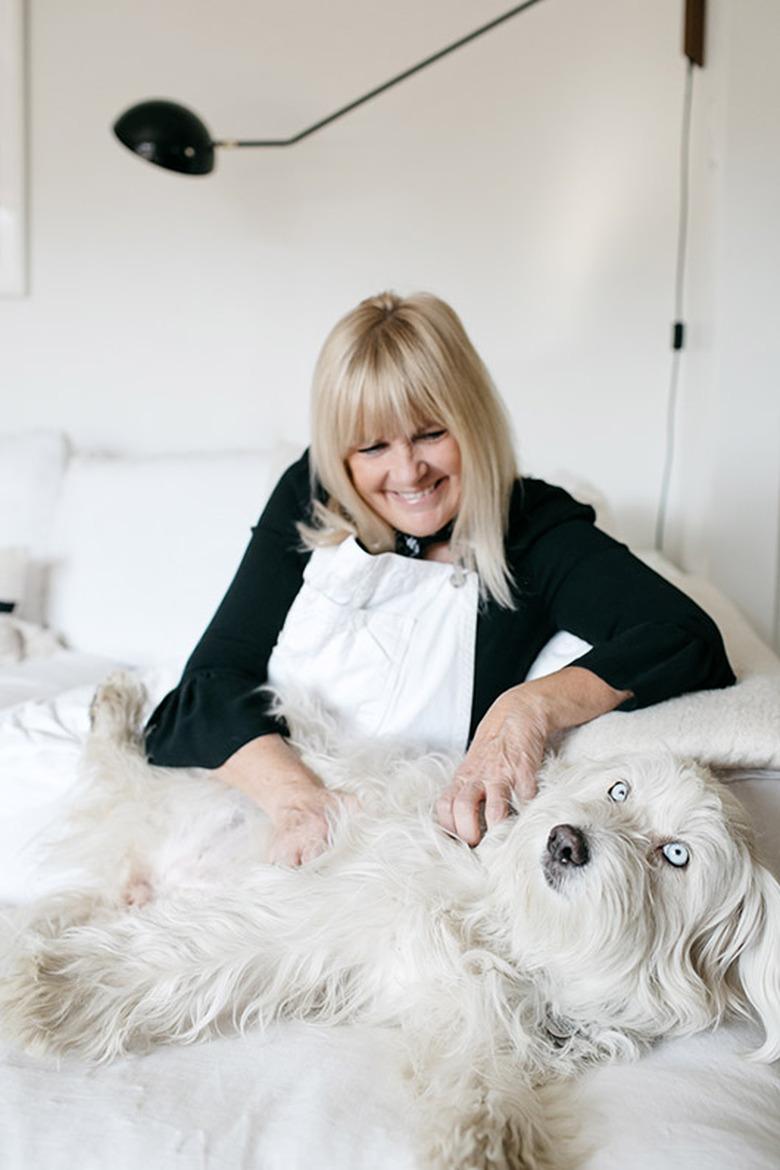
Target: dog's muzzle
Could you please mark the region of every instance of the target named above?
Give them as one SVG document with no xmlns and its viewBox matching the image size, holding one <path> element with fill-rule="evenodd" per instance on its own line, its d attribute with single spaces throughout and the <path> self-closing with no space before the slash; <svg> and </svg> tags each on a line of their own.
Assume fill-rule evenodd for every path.
<svg viewBox="0 0 780 1170">
<path fill-rule="evenodd" d="M 587 839 L 581 829 L 568 824 L 557 824 L 549 833 L 543 863 L 545 879 L 553 888 L 557 888 L 567 873 L 573 869 L 585 867 L 591 858 Z"/>
</svg>

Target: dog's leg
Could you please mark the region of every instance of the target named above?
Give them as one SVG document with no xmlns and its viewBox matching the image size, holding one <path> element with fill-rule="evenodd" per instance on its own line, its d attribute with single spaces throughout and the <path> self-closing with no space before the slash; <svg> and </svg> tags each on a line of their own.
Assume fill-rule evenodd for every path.
<svg viewBox="0 0 780 1170">
<path fill-rule="evenodd" d="M 437 1067 L 420 1096 L 419 1145 L 425 1170 L 576 1170 L 591 1152 L 582 1141 L 576 1092 L 570 1083 L 559 1082 L 537 1087 L 532 1085 L 520 1063 L 506 1056 L 496 1060 L 492 1055 L 483 1062 L 480 1053 L 474 1053 L 474 1064 L 470 1069 Z"/>
<path fill-rule="evenodd" d="M 239 1030 L 250 1024 L 264 1026 L 277 1018 L 309 1018 L 331 1023 L 354 1017 L 368 991 L 361 991 L 348 959 L 313 942 L 322 927 L 321 911 L 309 914 L 307 902 L 297 892 L 296 875 L 266 867 L 239 888 L 186 893 L 141 908 L 67 926 L 53 937 L 44 924 L 19 938 L 8 975 L 0 984 L 0 1027 L 12 1041 L 36 1053 L 70 1053 L 101 1062 L 160 1043 L 190 1043 L 219 1032 Z"/>
<path fill-rule="evenodd" d="M 426 1170 L 563 1170 L 568 1165 L 548 1129 L 542 1104 L 518 1062 L 474 1052 L 471 1067 L 440 1065 L 432 1070 L 420 1098 L 420 1131 L 423 1160 Z"/>
<path fill-rule="evenodd" d="M 572 1170 L 577 1163 L 577 1150 L 566 1138 L 559 1111 L 548 1111 L 549 1100 L 536 1091 L 541 1072 L 537 1042 L 525 1029 L 517 1008 L 519 990 L 513 973 L 493 965 L 489 956 L 475 954 L 470 969 L 462 965 L 448 987 L 439 980 L 429 987 L 424 998 L 411 1007 L 403 1026 L 419 1104 L 420 1157 L 426 1170 Z"/>
<path fill-rule="evenodd" d="M 140 726 L 147 691 L 139 679 L 126 671 L 114 671 L 98 686 L 90 707 L 91 728 L 80 762 L 80 784 L 62 830 L 50 834 L 47 865 L 74 870 L 80 883 L 94 888 L 96 905 L 101 902 L 107 906 L 142 906 L 153 897 L 153 872 L 148 863 L 161 830 L 159 808 L 170 782 L 162 776 L 153 776 L 145 761 Z"/>
</svg>

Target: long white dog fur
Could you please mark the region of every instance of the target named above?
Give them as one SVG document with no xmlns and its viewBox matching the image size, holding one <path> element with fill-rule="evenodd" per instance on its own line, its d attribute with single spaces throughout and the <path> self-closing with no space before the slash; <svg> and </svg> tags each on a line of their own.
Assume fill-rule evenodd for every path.
<svg viewBox="0 0 780 1170">
<path fill-rule="evenodd" d="M 557 1170 L 567 1163 L 560 1122 L 544 1105 L 550 1089 L 590 1063 L 637 1056 L 654 1039 L 712 1028 L 729 1012 L 758 1016 L 767 1037 L 755 1058 L 768 1061 L 780 1058 L 780 886 L 757 861 L 744 811 L 734 797 L 699 766 L 659 753 L 586 766 L 547 761 L 538 796 L 470 849 L 436 827 L 431 811 L 435 795 L 447 782 L 453 762 L 437 756 L 413 757 L 375 744 L 334 748 L 328 722 L 308 714 L 298 744 L 307 762 L 327 783 L 356 793 L 361 805 L 332 826 L 333 847 L 298 871 L 262 863 L 268 825 L 258 809 L 205 773 L 151 768 L 144 760 L 137 729 L 145 694 L 132 676 L 114 675 L 100 688 L 93 706 L 93 729 L 85 751 L 84 794 L 58 852 L 74 868 L 74 890 L 36 903 L 20 920 L 0 986 L 0 1030 L 33 1053 L 65 1053 L 100 1062 L 161 1043 L 190 1043 L 221 1032 L 293 1017 L 331 1024 L 358 1020 L 398 1026 L 405 1041 L 418 1103 L 421 1165 L 449 1170 Z"/>
</svg>

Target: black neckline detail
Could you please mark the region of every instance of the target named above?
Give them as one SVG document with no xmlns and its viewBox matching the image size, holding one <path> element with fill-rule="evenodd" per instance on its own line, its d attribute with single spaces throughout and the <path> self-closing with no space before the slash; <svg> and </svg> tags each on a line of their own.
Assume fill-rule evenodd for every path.
<svg viewBox="0 0 780 1170">
<path fill-rule="evenodd" d="M 395 552 L 399 555 L 417 559 L 423 557 L 426 550 L 432 545 L 448 542 L 452 534 L 455 521 L 453 519 L 435 533 L 427 536 L 416 536 L 397 531 L 395 535 Z"/>
</svg>

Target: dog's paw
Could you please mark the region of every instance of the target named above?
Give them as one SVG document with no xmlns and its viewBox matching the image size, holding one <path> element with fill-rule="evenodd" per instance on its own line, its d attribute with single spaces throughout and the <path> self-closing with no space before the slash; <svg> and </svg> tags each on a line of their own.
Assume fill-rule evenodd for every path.
<svg viewBox="0 0 780 1170">
<path fill-rule="evenodd" d="M 137 676 L 127 671 L 118 670 L 113 672 L 98 686 L 90 706 L 90 720 L 93 734 L 103 736 L 119 741 L 134 737 L 138 731 L 147 697 L 146 688 Z"/>
<path fill-rule="evenodd" d="M 83 924 L 65 927 L 59 935 L 51 936 L 32 928 L 17 935 L 10 954 L 4 957 L 0 982 L 0 1040 L 15 1049 L 39 1058 L 74 1057 L 96 1062 L 108 1060 L 123 1053 L 123 1009 L 127 1006 L 116 990 L 120 976 L 114 955 L 106 955 L 100 945 L 100 929 L 96 922 L 89 921 Z M 42 931 L 56 924 L 41 923 Z M 102 937 L 111 940 L 105 929 Z"/>
<path fill-rule="evenodd" d="M 443 1085 L 431 1096 L 425 1091 L 418 1105 L 421 1162 L 426 1170 L 572 1170 L 580 1164 L 558 1140 L 564 1132 L 545 1116 L 545 1104 L 531 1085 L 524 1083 L 521 1062 L 512 1061 L 500 1075 L 491 1075 L 480 1084 L 461 1079 L 450 1082 L 444 1098 L 440 1095 Z"/>
<path fill-rule="evenodd" d="M 56 990 L 49 983 L 46 976 L 45 959 L 38 948 L 25 939 L 27 945 L 22 945 L 11 955 L 5 956 L 0 984 L 0 1041 L 12 1047 L 38 1057 L 56 1055 L 58 1048 L 56 1041 L 56 1029 L 51 1026 L 58 1009 Z"/>
</svg>

